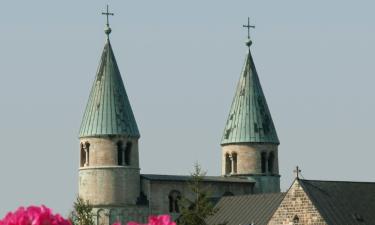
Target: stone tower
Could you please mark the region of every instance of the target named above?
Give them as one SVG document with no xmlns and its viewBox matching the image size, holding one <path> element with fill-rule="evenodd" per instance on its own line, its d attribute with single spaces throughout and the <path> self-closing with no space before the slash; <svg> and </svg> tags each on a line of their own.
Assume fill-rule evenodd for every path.
<svg viewBox="0 0 375 225">
<path fill-rule="evenodd" d="M 247 177 L 256 181 L 255 192 L 261 193 L 270 192 L 280 192 L 280 178 L 278 164 L 278 149 L 279 141 L 264 94 L 261 87 L 259 79 L 250 50 L 251 42 L 250 37 L 246 43 L 248 49 L 245 61 L 240 78 L 227 121 L 221 143 L 222 149 L 222 176 L 238 176 Z"/>
<path fill-rule="evenodd" d="M 136 122 L 131 107 L 112 48 L 109 37 L 111 30 L 107 22 L 105 32 L 107 36 L 97 72 L 91 91 L 85 111 L 79 133 L 80 147 L 79 188 L 79 196 L 85 200 L 88 200 L 94 207 L 94 211 L 103 210 L 102 213 L 103 218 L 100 218 L 100 212 L 98 212 L 98 224 L 108 224 L 114 221 L 123 212 L 113 211 L 114 209 L 129 208 L 129 206 L 135 206 L 140 193 L 140 176 L 138 142 L 140 136 Z M 113 221 L 107 219 L 109 214 Z"/>
</svg>

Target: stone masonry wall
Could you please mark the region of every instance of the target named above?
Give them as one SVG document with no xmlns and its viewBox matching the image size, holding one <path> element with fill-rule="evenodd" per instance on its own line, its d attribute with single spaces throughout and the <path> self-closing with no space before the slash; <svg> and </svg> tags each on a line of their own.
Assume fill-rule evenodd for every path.
<svg viewBox="0 0 375 225">
<path fill-rule="evenodd" d="M 148 207 L 140 206 L 128 206 L 124 207 L 111 207 L 95 208 L 93 209 L 94 219 L 94 223 L 97 225 L 111 225 L 116 222 L 120 222 L 122 224 L 126 224 L 131 221 L 137 222 L 140 223 L 146 223 L 149 215 L 149 211 Z"/>
<path fill-rule="evenodd" d="M 195 199 L 186 181 L 155 181 L 143 180 L 142 183 L 148 183 L 148 185 L 142 185 L 142 186 L 150 188 L 149 190 L 143 190 L 147 197 L 149 201 L 150 213 L 155 214 L 169 214 L 169 199 L 168 197 L 171 191 L 175 190 L 181 193 L 181 195 L 185 197 L 191 199 Z M 224 194 L 229 192 L 235 195 L 242 195 L 251 194 L 253 187 L 253 183 L 241 183 L 219 182 L 203 182 L 202 187 L 208 189 L 211 196 L 209 197 L 218 198 L 223 196 Z"/>
<path fill-rule="evenodd" d="M 274 214 L 268 224 L 269 225 L 327 225 L 324 220 L 300 185 L 297 179 L 291 187 L 284 198 L 279 207 Z M 294 222 L 294 219 L 298 217 L 299 221 Z"/>
<path fill-rule="evenodd" d="M 278 146 L 273 144 L 249 144 L 243 143 L 245 144 L 236 144 L 224 145 L 222 148 L 222 175 L 226 174 L 225 168 L 226 160 L 226 153 L 230 154 L 235 153 L 237 154 L 237 174 L 262 174 L 261 165 L 261 153 L 265 152 L 268 156 L 272 151 L 274 155 L 273 166 L 273 170 L 270 174 L 279 174 L 278 161 Z"/>
</svg>

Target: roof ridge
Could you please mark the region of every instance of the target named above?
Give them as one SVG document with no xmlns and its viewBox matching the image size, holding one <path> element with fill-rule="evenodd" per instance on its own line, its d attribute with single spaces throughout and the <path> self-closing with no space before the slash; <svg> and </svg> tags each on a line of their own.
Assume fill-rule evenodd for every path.
<svg viewBox="0 0 375 225">
<path fill-rule="evenodd" d="M 285 192 L 276 192 L 274 193 L 259 193 L 249 194 L 245 194 L 230 196 L 223 196 L 223 198 L 228 198 L 245 197 L 258 197 L 267 196 L 280 195 L 284 195 L 287 193 Z"/>
<path fill-rule="evenodd" d="M 307 181 L 320 182 L 329 182 L 344 183 L 358 183 L 367 184 L 365 183 L 370 184 L 375 184 L 375 180 L 374 182 L 366 181 L 350 181 L 336 180 L 338 181 L 332 180 L 318 180 L 302 179 L 298 179 L 301 181 L 305 181 L 309 182 Z"/>
</svg>

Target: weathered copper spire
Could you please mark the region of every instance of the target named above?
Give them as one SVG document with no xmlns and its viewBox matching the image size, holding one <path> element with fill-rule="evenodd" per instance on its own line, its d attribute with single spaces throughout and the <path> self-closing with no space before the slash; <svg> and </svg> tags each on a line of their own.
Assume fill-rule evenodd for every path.
<svg viewBox="0 0 375 225">
<path fill-rule="evenodd" d="M 245 61 L 240 78 L 227 121 L 221 143 L 221 145 L 235 143 L 270 143 L 279 144 L 278 137 L 267 104 L 259 79 L 252 56 L 250 51 L 250 47 L 252 43 L 250 39 L 250 28 L 255 28 L 255 26 L 250 25 L 250 21 L 248 18 L 248 24 L 242 26 L 248 28 L 248 39 L 246 43 L 249 49 Z"/>
<path fill-rule="evenodd" d="M 80 137 L 84 137 L 108 135 L 125 135 L 131 137 L 138 137 L 140 136 L 136 122 L 121 76 L 113 51 L 109 38 L 109 34 L 111 33 L 111 29 L 109 26 L 108 16 L 114 13 L 110 13 L 107 5 L 107 11 L 102 13 L 102 14 L 107 16 L 107 22 L 105 31 L 107 38 L 101 58 L 94 83 L 92 87 L 88 102 L 84 114 L 79 134 Z"/>
</svg>

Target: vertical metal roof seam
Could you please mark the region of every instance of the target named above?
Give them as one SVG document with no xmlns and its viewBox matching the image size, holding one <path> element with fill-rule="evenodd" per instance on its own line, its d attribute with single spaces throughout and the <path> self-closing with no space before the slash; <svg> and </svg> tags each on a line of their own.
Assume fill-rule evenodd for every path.
<svg viewBox="0 0 375 225">
<path fill-rule="evenodd" d="M 232 103 L 231 108 L 224 131 L 221 144 L 240 143 L 249 143 L 253 142 L 260 143 L 268 143 L 279 144 L 279 142 L 269 109 L 263 92 L 252 56 L 249 48 L 248 54 L 246 56 L 245 61 Z M 258 129 L 255 129 L 255 123 Z"/>
<path fill-rule="evenodd" d="M 131 137 L 140 137 L 137 125 L 127 95 L 117 63 L 109 40 L 107 40 L 104 47 L 94 83 L 91 90 L 82 121 L 79 134 L 80 137 L 87 137 L 109 135 L 125 135 Z"/>
</svg>

